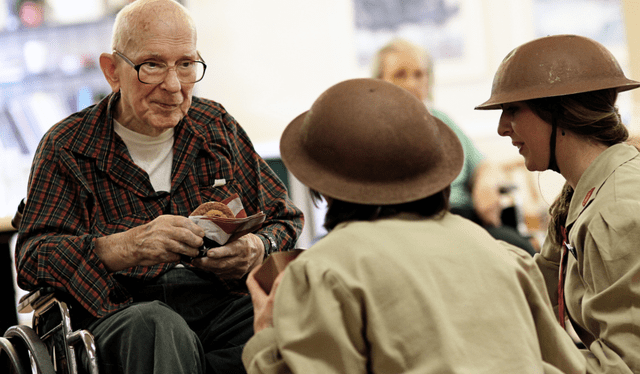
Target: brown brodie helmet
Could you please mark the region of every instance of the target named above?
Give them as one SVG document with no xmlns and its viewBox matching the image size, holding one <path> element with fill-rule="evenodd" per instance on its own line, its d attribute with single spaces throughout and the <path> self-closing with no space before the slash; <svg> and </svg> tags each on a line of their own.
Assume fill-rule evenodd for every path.
<svg viewBox="0 0 640 374">
<path fill-rule="evenodd" d="M 490 99 L 474 109 L 500 109 L 502 104 L 540 98 L 567 95 L 604 89 L 617 88 L 619 92 L 637 88 L 640 83 L 626 78 L 614 56 L 601 44 L 591 39 L 575 35 L 556 35 L 537 39 L 524 44 L 511 51 L 500 64 L 494 78 Z"/>
<path fill-rule="evenodd" d="M 415 201 L 432 195 L 446 188 L 458 176 L 463 164 L 463 150 L 455 133 L 445 124 L 431 115 L 424 104 L 407 91 L 391 83 L 376 79 L 352 79 L 334 85 L 319 96 L 310 109 L 293 120 L 284 131 L 280 143 L 281 158 L 286 166 L 302 183 L 326 196 L 347 202 L 372 205 L 388 205 Z"/>
</svg>

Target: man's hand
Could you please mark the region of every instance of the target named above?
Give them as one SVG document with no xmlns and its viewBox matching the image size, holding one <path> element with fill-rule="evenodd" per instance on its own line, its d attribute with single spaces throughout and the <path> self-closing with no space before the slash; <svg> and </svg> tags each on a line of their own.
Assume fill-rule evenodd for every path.
<svg viewBox="0 0 640 374">
<path fill-rule="evenodd" d="M 262 263 L 264 256 L 264 245 L 261 239 L 257 235 L 249 233 L 223 246 L 215 248 L 209 249 L 206 257 L 194 259 L 191 263 L 195 266 L 202 269 L 216 274 L 223 279 L 239 279 L 256 267 Z"/>
<path fill-rule="evenodd" d="M 246 283 L 249 290 L 254 308 L 254 332 L 256 333 L 268 327 L 273 326 L 273 308 L 276 290 L 281 280 L 284 275 L 284 271 L 279 274 L 274 281 L 272 289 L 268 295 L 266 293 L 261 287 L 255 278 L 254 275 L 261 265 L 258 265 L 249 275 Z"/>
<path fill-rule="evenodd" d="M 203 245 L 204 230 L 188 218 L 175 215 L 162 215 L 148 223 L 131 229 L 127 231 L 95 239 L 95 252 L 101 259 L 109 271 L 117 271 L 136 266 L 149 266 L 161 263 L 175 262 L 180 260 L 180 255 L 195 256 L 198 252 L 198 248 Z"/>
</svg>

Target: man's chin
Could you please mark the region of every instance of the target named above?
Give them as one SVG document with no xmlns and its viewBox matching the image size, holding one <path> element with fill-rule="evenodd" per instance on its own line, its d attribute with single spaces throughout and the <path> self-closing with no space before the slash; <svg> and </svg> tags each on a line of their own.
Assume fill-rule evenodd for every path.
<svg viewBox="0 0 640 374">
<path fill-rule="evenodd" d="M 175 127 L 180 122 L 183 117 L 182 113 L 179 115 L 164 116 L 162 115 L 156 115 L 151 118 L 149 123 L 153 129 L 163 132 L 167 130 Z"/>
</svg>

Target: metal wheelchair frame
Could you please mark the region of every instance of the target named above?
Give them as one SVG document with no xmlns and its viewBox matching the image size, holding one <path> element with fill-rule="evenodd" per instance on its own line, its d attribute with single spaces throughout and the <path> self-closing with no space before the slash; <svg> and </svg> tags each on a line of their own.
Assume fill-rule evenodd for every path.
<svg viewBox="0 0 640 374">
<path fill-rule="evenodd" d="M 94 338 L 88 330 L 73 330 L 71 324 L 70 309 L 67 303 L 62 300 L 53 288 L 45 287 L 35 290 L 22 297 L 18 306 L 18 311 L 22 313 L 28 313 L 33 311 L 32 326 L 21 325 L 10 326 L 0 339 L 0 371 L 4 373 L 29 374 L 33 373 L 50 374 L 98 374 L 98 363 Z M 24 199 L 20 205 L 11 223 L 16 229 L 19 225 L 24 207 Z M 78 349 L 83 349 L 86 357 L 85 366 L 79 363 L 81 351 Z"/>
<path fill-rule="evenodd" d="M 68 304 L 55 297 L 55 291 L 51 288 L 42 288 L 25 295 L 21 300 L 18 310 L 23 313 L 33 312 L 32 327 L 24 325 L 11 326 L 0 339 L 0 367 L 6 367 L 10 369 L 9 373 L 78 374 L 84 373 L 93 374 L 99 374 L 95 342 L 91 333 L 86 330 L 72 330 Z M 79 363 L 80 352 L 79 348 L 84 350 L 88 362 L 87 367 Z"/>
<path fill-rule="evenodd" d="M 9 373 L 78 374 L 84 373 L 93 374 L 99 374 L 94 337 L 86 330 L 72 330 L 68 304 L 55 297 L 55 291 L 51 288 L 40 288 L 26 295 L 21 300 L 18 310 L 23 313 L 33 312 L 32 327 L 24 325 L 11 326 L 0 339 L 0 367 L 9 368 Z M 78 348 L 84 349 L 88 363 L 86 367 L 79 363 L 80 356 Z"/>
</svg>

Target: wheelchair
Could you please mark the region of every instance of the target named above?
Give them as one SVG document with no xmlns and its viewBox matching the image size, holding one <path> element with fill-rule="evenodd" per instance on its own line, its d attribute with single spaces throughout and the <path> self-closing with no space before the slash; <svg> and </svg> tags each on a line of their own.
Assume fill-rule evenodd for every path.
<svg viewBox="0 0 640 374">
<path fill-rule="evenodd" d="M 70 307 L 56 292 L 53 288 L 44 287 L 35 290 L 21 298 L 18 307 L 19 313 L 28 313 L 33 312 L 32 326 L 18 325 L 9 327 L 0 340 L 0 372 L 22 374 L 34 373 L 49 374 L 98 374 L 98 366 L 94 337 L 86 330 L 73 330 L 70 318 Z M 17 228 L 19 224 L 24 206 L 24 199 L 20 204 L 17 212 L 12 221 L 12 225 Z M 81 360 L 81 352 L 85 352 L 86 360 Z"/>
</svg>

